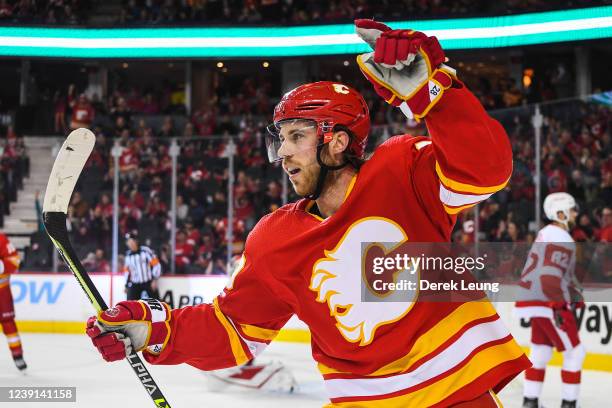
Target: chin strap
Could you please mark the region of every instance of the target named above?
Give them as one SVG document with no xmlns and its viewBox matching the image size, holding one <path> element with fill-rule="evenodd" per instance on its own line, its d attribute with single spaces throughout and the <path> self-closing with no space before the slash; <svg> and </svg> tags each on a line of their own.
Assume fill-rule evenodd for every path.
<svg viewBox="0 0 612 408">
<path fill-rule="evenodd" d="M 321 154 L 324 144 L 320 144 L 317 148 L 317 161 L 321 168 L 318 178 L 316 187 L 314 192 L 304 197 L 311 200 L 316 200 L 320 195 L 322 191 L 324 186 L 325 180 L 329 171 L 339 170 L 349 164 L 347 161 L 339 165 L 333 166 L 326 165 L 321 158 Z"/>
</svg>

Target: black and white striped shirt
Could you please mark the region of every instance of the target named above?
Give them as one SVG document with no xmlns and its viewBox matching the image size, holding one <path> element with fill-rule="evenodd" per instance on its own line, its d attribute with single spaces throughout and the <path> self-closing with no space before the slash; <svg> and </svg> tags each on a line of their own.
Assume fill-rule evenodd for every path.
<svg viewBox="0 0 612 408">
<path fill-rule="evenodd" d="M 161 266 L 159 260 L 152 250 L 149 247 L 141 245 L 137 251 L 128 250 L 125 257 L 124 269 L 128 274 L 128 282 L 139 284 L 148 282 L 161 276 Z"/>
</svg>

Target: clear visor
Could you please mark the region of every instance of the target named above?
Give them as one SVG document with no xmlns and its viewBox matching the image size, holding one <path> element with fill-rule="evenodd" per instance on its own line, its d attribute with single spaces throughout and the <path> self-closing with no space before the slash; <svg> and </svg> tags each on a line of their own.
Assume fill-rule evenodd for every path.
<svg viewBox="0 0 612 408">
<path fill-rule="evenodd" d="M 281 161 L 285 157 L 316 148 L 321 144 L 318 137 L 318 129 L 317 122 L 313 120 L 301 119 L 287 119 L 270 124 L 267 127 L 266 144 L 269 162 L 274 163 Z"/>
</svg>

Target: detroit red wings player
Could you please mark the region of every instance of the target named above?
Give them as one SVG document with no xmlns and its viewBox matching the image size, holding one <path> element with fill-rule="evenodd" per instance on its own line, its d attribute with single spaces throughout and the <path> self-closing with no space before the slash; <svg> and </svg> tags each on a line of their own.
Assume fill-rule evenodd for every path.
<svg viewBox="0 0 612 408">
<path fill-rule="evenodd" d="M 331 407 L 499 407 L 495 393 L 530 364 L 489 302 L 424 303 L 412 298 L 392 303 L 362 302 L 360 294 L 361 272 L 361 242 L 448 242 L 458 212 L 469 208 L 505 186 L 512 170 L 511 147 L 502 126 L 488 116 L 479 102 L 457 78 L 453 69 L 444 65 L 445 55 L 435 37 L 408 30 L 393 30 L 372 20 L 357 20 L 357 33 L 376 50 L 358 57 L 360 68 L 381 96 L 408 116 L 425 122 L 432 138 L 396 136 L 377 148 L 370 160 L 363 160 L 370 124 L 368 108 L 361 95 L 345 84 L 330 82 L 307 83 L 287 93 L 276 107 L 268 145 L 270 160 L 281 161 L 294 189 L 303 199 L 285 206 L 262 218 L 248 237 L 242 258 L 230 284 L 212 303 L 175 310 L 158 301 L 124 302 L 88 321 L 88 334 L 107 362 L 124 358 L 128 349 L 142 350 L 150 364 L 189 364 L 206 371 L 243 364 L 261 352 L 294 313 L 309 326 L 312 337 L 312 354 L 322 373 Z"/>
<path fill-rule="evenodd" d="M 553 347 L 563 353 L 562 382 L 562 408 L 575 408 L 578 400 L 582 364 L 585 357 L 585 350 L 580 340 L 576 321 L 571 306 L 584 307 L 575 284 L 576 280 L 575 275 L 576 249 L 574 241 L 568 231 L 576 219 L 575 200 L 571 195 L 561 192 L 548 195 L 544 202 L 544 211 L 551 223 L 540 231 L 528 255 L 528 259 L 522 274 L 520 300 L 516 304 L 516 312 L 519 317 L 531 318 L 531 351 L 530 358 L 534 366 L 526 371 L 523 408 L 538 408 L 546 367 L 552 355 Z M 579 296 L 578 302 L 575 295 Z"/>
<path fill-rule="evenodd" d="M 20 262 L 18 253 L 5 235 L 0 232 L 0 324 L 7 339 L 10 351 L 16 365 L 19 370 L 24 371 L 27 367 L 23 357 L 23 352 L 20 338 L 15 321 L 15 315 L 12 294 L 10 288 L 10 274 L 18 270 Z"/>
</svg>

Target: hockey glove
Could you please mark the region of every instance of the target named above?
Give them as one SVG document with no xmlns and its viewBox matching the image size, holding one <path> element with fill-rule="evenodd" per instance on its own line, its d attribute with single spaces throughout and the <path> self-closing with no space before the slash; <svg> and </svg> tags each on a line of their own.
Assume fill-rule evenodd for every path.
<svg viewBox="0 0 612 408">
<path fill-rule="evenodd" d="M 376 91 L 387 103 L 400 108 L 409 119 L 421 120 L 441 98 L 445 90 L 452 86 L 456 76 L 455 70 L 443 64 L 447 59 L 436 37 L 428 37 L 424 33 L 411 30 L 393 30 L 384 24 L 369 19 L 357 19 L 355 23 L 357 33 L 375 52 L 358 55 L 357 61 L 361 70 L 365 76 L 373 85 Z"/>
<path fill-rule="evenodd" d="M 155 299 L 148 299 L 139 301 L 124 301 L 119 303 L 114 307 L 89 318 L 87 322 L 86 334 L 91 338 L 93 343 L 104 359 L 109 362 L 123 359 L 134 351 L 145 351 L 155 355 L 161 353 L 167 343 L 170 336 L 170 327 L 169 323 L 171 316 L 170 309 L 167 304 Z"/>
<path fill-rule="evenodd" d="M 553 302 L 552 304 L 555 323 L 558 328 L 568 333 L 572 332 L 576 329 L 577 331 L 575 318 L 570 307 L 568 303 L 564 302 Z"/>
</svg>

